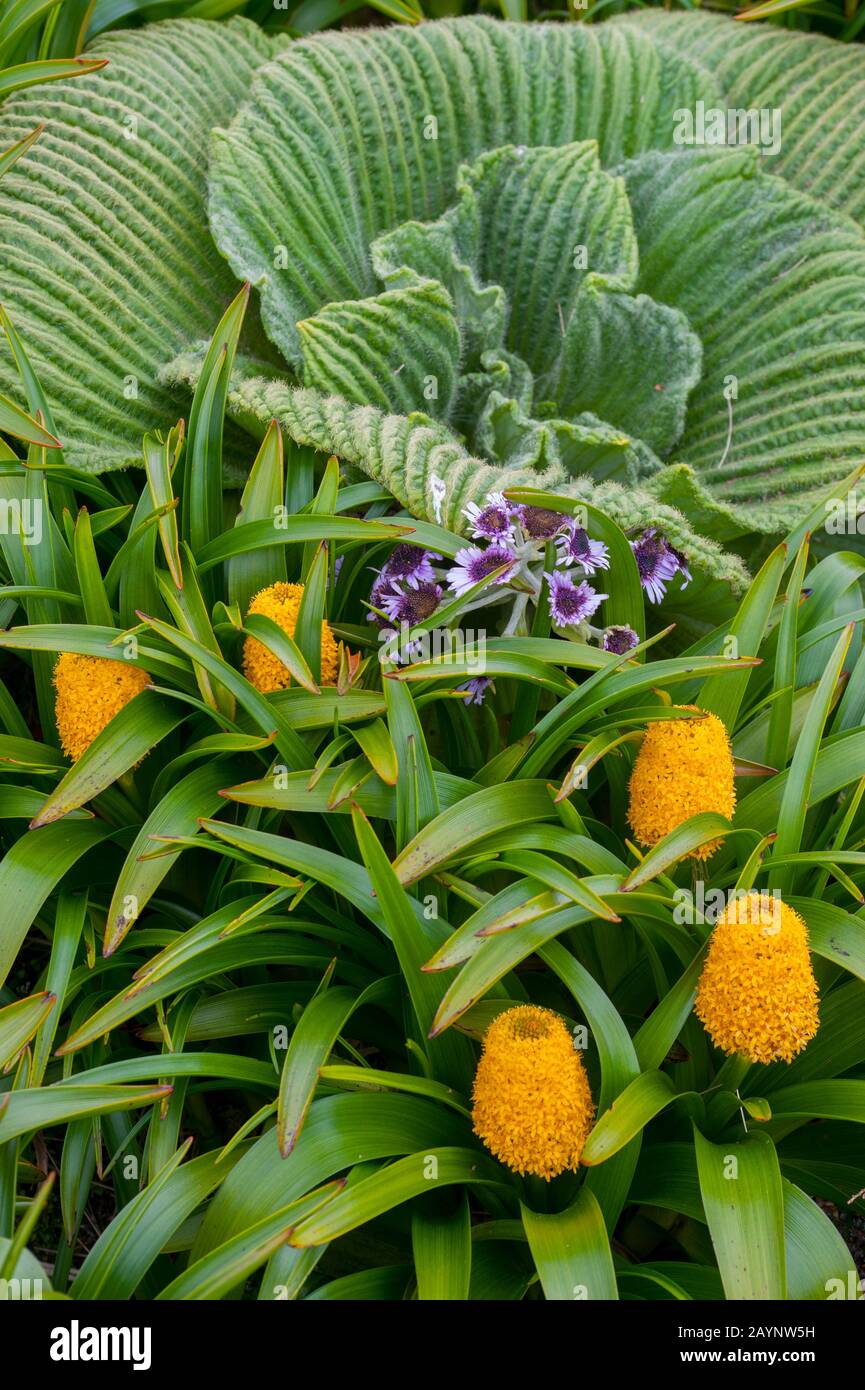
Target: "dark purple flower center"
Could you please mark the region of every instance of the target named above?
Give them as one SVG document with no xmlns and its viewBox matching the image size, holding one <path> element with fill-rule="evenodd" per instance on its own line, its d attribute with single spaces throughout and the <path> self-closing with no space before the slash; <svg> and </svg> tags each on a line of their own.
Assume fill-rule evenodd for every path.
<svg viewBox="0 0 865 1390">
<path fill-rule="evenodd" d="M 491 506 L 481 511 L 477 517 L 476 528 L 489 534 L 507 532 L 509 524 L 509 519 L 505 511 L 501 507 Z"/>
<path fill-rule="evenodd" d="M 630 650 L 636 645 L 638 640 L 637 635 L 633 630 L 625 626 L 613 626 L 605 632 L 603 644 L 605 650 L 617 655 L 623 654 Z"/>
<path fill-rule="evenodd" d="M 395 547 L 384 567 L 384 572 L 391 578 L 403 578 L 415 574 L 422 564 L 424 559 L 424 551 L 407 544 L 400 544 Z"/>
<path fill-rule="evenodd" d="M 437 585 L 426 583 L 421 585 L 415 590 L 408 590 L 401 597 L 398 609 L 398 619 L 412 626 L 423 621 L 432 615 L 439 606 L 440 598 L 440 590 Z"/>
<path fill-rule="evenodd" d="M 586 557 L 590 554 L 590 547 L 589 538 L 587 532 L 582 528 L 576 527 L 568 538 L 568 552 L 576 559 L 582 559 Z"/>
<path fill-rule="evenodd" d="M 565 585 L 559 585 L 555 594 L 555 605 L 558 612 L 563 618 L 579 621 L 585 608 L 585 595 L 575 588 Z"/>
<path fill-rule="evenodd" d="M 532 537 L 540 538 L 553 536 L 563 525 L 563 514 L 550 509 L 526 505 L 521 508 L 521 519 L 523 527 L 527 534 Z"/>
<path fill-rule="evenodd" d="M 487 550 L 472 558 L 470 565 L 470 573 L 474 581 L 477 582 L 499 568 L 513 560 L 511 552 L 500 546 L 489 546 Z"/>
<path fill-rule="evenodd" d="M 636 561 L 641 579 L 648 579 L 652 577 L 663 559 L 667 544 L 659 537 L 643 537 L 638 543 L 635 552 Z"/>
</svg>

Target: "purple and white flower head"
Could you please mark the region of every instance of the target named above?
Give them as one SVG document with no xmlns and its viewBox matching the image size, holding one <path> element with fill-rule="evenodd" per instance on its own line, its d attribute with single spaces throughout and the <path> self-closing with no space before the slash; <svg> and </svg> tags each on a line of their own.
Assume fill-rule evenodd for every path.
<svg viewBox="0 0 865 1390">
<path fill-rule="evenodd" d="M 663 536 L 659 535 L 654 528 L 646 528 L 637 540 L 630 542 L 637 564 L 641 584 L 652 603 L 660 603 L 666 592 L 666 586 L 679 570 L 678 560 Z"/>
<path fill-rule="evenodd" d="M 602 643 L 603 650 L 619 655 L 623 655 L 638 645 L 639 641 L 638 634 L 630 627 L 626 625 L 612 625 L 605 630 Z"/>
<path fill-rule="evenodd" d="M 472 535 L 475 539 L 514 541 L 514 511 L 501 492 L 493 492 L 487 495 L 486 506 L 482 507 L 475 503 L 470 503 L 464 510 L 464 514 L 472 525 Z"/>
<path fill-rule="evenodd" d="M 547 539 L 556 535 L 567 525 L 569 520 L 566 515 L 552 509 L 524 504 L 519 507 L 519 519 L 523 530 L 527 537 L 534 539 Z"/>
<path fill-rule="evenodd" d="M 687 557 L 680 551 L 668 543 L 668 549 L 676 561 L 679 573 L 684 577 L 680 588 L 684 589 L 693 577 L 688 566 Z"/>
<path fill-rule="evenodd" d="M 489 677 L 480 677 L 461 684 L 456 687 L 457 691 L 466 692 L 464 699 L 466 705 L 474 704 L 479 705 L 483 703 L 486 692 L 493 682 Z"/>
<path fill-rule="evenodd" d="M 554 571 L 545 575 L 549 584 L 549 607 L 552 620 L 559 627 L 577 626 L 586 621 L 593 615 L 601 602 L 610 595 L 597 593 L 587 582 L 582 581 L 575 585 L 571 575 L 567 572 Z"/>
<path fill-rule="evenodd" d="M 567 529 L 560 534 L 556 541 L 558 562 L 568 566 L 575 564 L 580 565 L 586 574 L 590 576 L 598 569 L 605 570 L 609 569 L 609 558 L 607 546 L 603 542 L 590 539 L 585 529 L 574 522 L 569 522 Z"/>
<path fill-rule="evenodd" d="M 411 588 L 403 588 L 395 584 L 381 595 L 379 605 L 392 621 L 412 627 L 432 616 L 439 606 L 443 594 L 440 584 L 423 582 Z"/>
<path fill-rule="evenodd" d="M 511 576 L 517 564 L 516 554 L 512 546 L 504 543 L 493 543 L 483 550 L 477 546 L 470 546 L 460 549 L 455 556 L 456 564 L 447 573 L 447 585 L 460 597 L 492 572 L 504 565 L 509 566 L 495 583 L 499 584 L 506 583 Z"/>
<path fill-rule="evenodd" d="M 419 584 L 434 583 L 435 579 L 431 561 L 439 561 L 442 557 L 434 552 L 404 543 L 396 546 L 379 573 L 382 579 L 404 582 L 412 588 L 417 588 Z"/>
<path fill-rule="evenodd" d="M 377 574 L 370 591 L 369 602 L 372 606 L 372 609 L 383 610 L 383 600 L 385 596 L 391 589 L 391 582 L 387 577 Z M 381 628 L 385 625 L 385 620 L 380 616 L 380 612 L 369 610 L 367 614 L 367 621 L 375 623 Z"/>
</svg>

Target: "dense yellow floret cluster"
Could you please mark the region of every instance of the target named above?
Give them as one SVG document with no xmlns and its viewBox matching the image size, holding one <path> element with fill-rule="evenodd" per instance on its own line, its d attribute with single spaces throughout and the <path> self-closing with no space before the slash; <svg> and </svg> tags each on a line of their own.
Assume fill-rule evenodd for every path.
<svg viewBox="0 0 865 1390">
<path fill-rule="evenodd" d="M 726 727 L 716 715 L 707 714 L 700 718 L 657 721 L 649 724 L 630 779 L 628 818 L 634 834 L 640 843 L 651 846 L 691 816 L 712 811 L 731 819 L 735 806 L 734 762 Z M 704 860 L 717 849 L 722 841 L 714 840 L 692 851 L 690 857 Z M 696 706 L 682 706 L 701 715 Z"/>
<path fill-rule="evenodd" d="M 279 582 L 256 593 L 249 606 L 248 613 L 269 616 L 288 636 L 293 638 L 304 588 L 302 584 Z M 243 671 L 248 680 L 263 694 L 289 687 L 292 682 L 288 668 L 260 642 L 250 636 L 245 642 L 243 652 Z M 338 677 L 339 661 L 338 645 L 328 624 L 324 621 L 322 625 L 321 648 L 321 684 L 334 685 Z"/>
<path fill-rule="evenodd" d="M 818 988 L 813 972 L 806 926 L 799 914 L 775 895 L 752 892 L 734 898 L 715 925 L 697 993 L 695 1010 L 715 1045 L 730 1055 L 739 1053 L 753 1062 L 790 1061 L 814 1037 L 818 1029 Z"/>
<path fill-rule="evenodd" d="M 147 686 L 151 679 L 147 672 L 127 661 L 64 652 L 60 654 L 54 669 L 53 680 L 56 692 L 55 715 L 63 752 L 74 761 L 78 760 L 101 731 L 119 711 Z"/>
<path fill-rule="evenodd" d="M 516 1006 L 499 1015 L 487 1030 L 473 1088 L 473 1129 L 494 1156 L 516 1172 L 549 1179 L 567 1170 L 575 1171 L 592 1124 L 594 1108 L 584 1065 L 572 1038 L 560 1017 L 552 1011 L 534 1006 Z"/>
</svg>

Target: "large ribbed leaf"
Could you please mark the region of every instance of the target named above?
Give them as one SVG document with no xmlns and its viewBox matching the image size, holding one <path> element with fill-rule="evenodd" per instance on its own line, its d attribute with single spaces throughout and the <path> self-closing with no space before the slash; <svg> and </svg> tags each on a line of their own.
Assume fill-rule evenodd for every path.
<svg viewBox="0 0 865 1390">
<path fill-rule="evenodd" d="M 4 103 L 0 117 L 0 148 L 7 148 L 43 121 L 47 128 L 0 184 L 0 278 L 4 306 L 22 337 L 50 404 L 68 463 L 95 472 L 141 460 L 141 437 L 149 428 L 174 422 L 180 410 L 156 379 L 157 366 L 186 343 L 209 335 L 236 288 L 207 231 L 204 210 L 207 138 L 215 123 L 227 121 L 246 93 L 253 70 L 268 58 L 272 41 L 245 19 L 222 25 L 201 21 L 173 22 L 99 39 L 89 53 L 110 60 L 101 72 L 22 92 Z M 14 363 L 6 352 L 0 354 L 0 391 L 21 397 Z"/>
<path fill-rule="evenodd" d="M 292 386 L 286 378 L 266 379 L 242 363 L 228 398 L 228 411 L 246 426 L 262 434 L 273 417 L 298 442 L 327 453 L 338 453 L 345 462 L 354 463 L 390 490 L 414 515 L 433 519 L 459 533 L 466 525 L 463 509 L 469 502 L 481 502 L 489 492 L 506 488 L 543 488 L 554 493 L 566 493 L 614 518 L 623 530 L 659 524 L 672 543 L 686 551 L 696 565 L 740 590 L 747 587 L 748 575 L 738 557 L 725 552 L 709 537 L 699 534 L 680 511 L 654 495 L 649 485 L 626 488 L 616 481 L 593 482 L 589 476 L 572 479 L 560 462 L 537 471 L 528 466 L 495 465 L 471 453 L 444 425 L 423 414 L 395 415 L 372 406 L 352 405 L 343 398 Z M 185 354 L 171 365 L 172 378 L 192 384 L 197 380 L 201 360 L 198 354 Z"/>
<path fill-rule="evenodd" d="M 823 486 L 844 475 L 863 452 L 865 239 L 854 224 L 776 176 L 792 170 L 800 187 L 803 159 L 761 160 L 758 150 L 682 150 L 677 113 L 726 102 L 716 61 L 671 63 L 671 50 L 634 26 L 513 26 L 475 19 L 294 45 L 259 74 L 250 101 L 215 139 L 211 197 L 213 235 L 235 270 L 259 286 L 265 327 L 305 386 L 400 418 L 368 421 L 386 440 L 392 465 L 383 481 L 430 519 L 446 507 L 455 526 L 463 503 L 506 481 L 480 468 L 478 460 L 579 497 L 582 474 L 644 485 L 637 524 L 667 524 L 661 505 L 678 505 L 703 526 L 774 531 L 793 525 Z M 340 431 L 310 431 L 288 412 L 283 421 L 297 440 L 340 452 Z M 417 456 L 429 441 L 437 456 L 423 489 L 417 487 Z M 377 476 L 377 450 L 361 445 L 356 462 Z M 413 420 L 450 427 L 439 435 L 419 435 Z M 782 148 L 807 134 L 797 122 Z M 305 396 L 304 409 L 335 412 Z M 683 463 L 667 478 L 662 462 Z"/>
<path fill-rule="evenodd" d="M 725 503 L 751 504 L 741 518 L 755 530 L 783 529 L 801 515 L 809 491 L 848 472 L 865 448 L 862 418 L 865 407 L 865 237 L 855 225 L 763 171 L 767 164 L 752 147 L 739 150 L 689 150 L 677 155 L 648 155 L 627 164 L 625 173 L 640 246 L 640 288 L 684 311 L 703 344 L 703 377 L 691 395 L 685 432 L 675 451 Z M 731 373 L 736 379 L 737 399 L 728 402 L 724 390 Z"/>
<path fill-rule="evenodd" d="M 410 219 L 436 219 L 452 201 L 460 164 L 503 146 L 564 145 L 578 139 L 597 139 L 605 166 L 648 148 L 672 146 L 672 111 L 719 90 L 706 71 L 623 29 L 591 31 L 582 26 L 524 26 L 473 18 L 382 32 L 330 35 L 292 45 L 258 76 L 250 101 L 227 130 L 215 136 L 211 202 L 213 234 L 238 275 L 260 286 L 265 327 L 290 360 L 299 357 L 298 322 L 329 301 L 365 298 L 379 289 L 369 252 L 375 236 Z M 289 254 L 277 259 L 280 243 Z"/>
<path fill-rule="evenodd" d="M 861 112 L 865 103 L 865 67 L 860 49 L 820 35 L 789 32 L 772 25 L 744 24 L 704 12 L 668 13 L 654 9 L 636 12 L 621 22 L 623 27 L 638 26 L 646 35 L 709 67 L 720 80 L 731 109 L 781 109 L 782 117 L 780 150 L 770 159 L 771 171 L 814 198 L 865 223 L 865 167 L 861 139 Z"/>
</svg>

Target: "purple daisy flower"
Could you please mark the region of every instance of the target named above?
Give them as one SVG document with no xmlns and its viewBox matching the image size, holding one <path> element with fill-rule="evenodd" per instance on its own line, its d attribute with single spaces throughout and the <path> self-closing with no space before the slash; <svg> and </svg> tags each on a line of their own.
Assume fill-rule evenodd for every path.
<svg viewBox="0 0 865 1390">
<path fill-rule="evenodd" d="M 459 596 L 465 593 L 493 571 L 507 564 L 509 569 L 496 581 L 499 585 L 508 581 L 517 563 L 516 555 L 513 549 L 505 544 L 491 544 L 484 550 L 477 546 L 464 547 L 458 551 L 455 557 L 457 564 L 448 571 L 447 578 L 448 586 Z"/>
<path fill-rule="evenodd" d="M 638 634 L 630 627 L 626 625 L 612 625 L 605 630 L 602 645 L 604 650 L 618 655 L 622 655 L 636 647 L 639 642 Z"/>
<path fill-rule="evenodd" d="M 578 563 L 589 576 L 594 574 L 596 569 L 609 570 L 609 558 L 607 546 L 603 542 L 590 539 L 585 529 L 570 521 L 567 528 L 556 540 L 558 562 L 568 566 Z"/>
<path fill-rule="evenodd" d="M 491 678 L 481 677 L 456 686 L 457 691 L 465 691 L 464 703 L 468 705 L 473 704 L 479 705 L 483 703 L 486 692 L 492 683 Z"/>
<path fill-rule="evenodd" d="M 534 539 L 544 539 L 552 537 L 562 530 L 568 523 L 568 518 L 562 513 L 551 509 L 524 504 L 519 507 L 519 519 L 526 535 Z"/>
<path fill-rule="evenodd" d="M 442 594 L 442 587 L 436 583 L 420 583 L 414 587 L 406 589 L 400 588 L 396 585 L 381 595 L 380 606 L 391 620 L 399 624 L 406 624 L 410 627 L 422 622 L 431 616 L 439 606 Z"/>
<path fill-rule="evenodd" d="M 668 549 L 670 553 L 676 561 L 678 570 L 683 576 L 683 582 L 680 588 L 684 589 L 693 577 L 689 569 L 686 556 L 680 551 L 668 543 Z"/>
<path fill-rule="evenodd" d="M 407 583 L 413 589 L 424 583 L 434 583 L 435 579 L 431 561 L 439 561 L 442 557 L 434 552 L 416 547 L 405 543 L 396 546 L 379 573 L 381 578 L 391 581 L 401 581 Z"/>
<path fill-rule="evenodd" d="M 470 503 L 463 511 L 471 524 L 473 537 L 479 539 L 512 541 L 514 537 L 514 512 L 501 492 L 488 493 L 486 506 L 482 508 L 475 503 Z"/>
<path fill-rule="evenodd" d="M 550 614 L 556 625 L 561 627 L 576 626 L 590 618 L 608 595 L 597 593 L 585 580 L 575 585 L 570 573 L 555 571 L 544 575 L 549 583 L 549 598 Z"/>
<path fill-rule="evenodd" d="M 678 571 L 679 567 L 678 561 L 663 537 L 657 534 L 655 528 L 647 528 L 637 540 L 630 542 L 637 564 L 641 584 L 652 603 L 660 603 L 666 592 L 666 585 Z"/>
<path fill-rule="evenodd" d="M 370 591 L 369 602 L 374 609 L 383 610 L 383 598 L 391 590 L 391 581 L 379 574 L 375 578 Z M 375 623 L 381 628 L 385 621 L 377 612 L 367 611 L 367 621 Z"/>
</svg>

